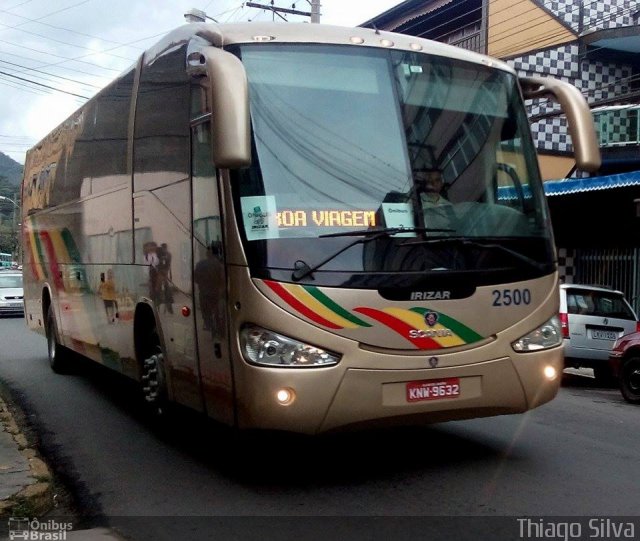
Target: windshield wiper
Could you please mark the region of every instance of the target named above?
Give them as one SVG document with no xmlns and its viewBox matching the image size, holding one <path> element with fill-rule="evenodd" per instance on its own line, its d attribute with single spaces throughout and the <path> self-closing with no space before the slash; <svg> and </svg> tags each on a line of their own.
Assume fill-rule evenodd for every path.
<svg viewBox="0 0 640 541">
<path fill-rule="evenodd" d="M 507 254 L 520 261 L 540 271 L 546 271 L 546 265 L 523 254 L 499 244 L 492 244 L 475 241 L 465 237 L 445 237 L 443 238 L 438 238 L 409 241 L 400 244 L 400 246 L 412 246 L 428 244 L 437 244 L 458 243 L 464 246 L 469 246 L 473 247 L 500 251 Z"/>
<path fill-rule="evenodd" d="M 453 232 L 456 230 L 450 229 L 418 227 L 391 227 L 387 228 L 381 228 L 365 230 L 357 230 L 319 235 L 318 238 L 342 237 L 351 236 L 363 236 L 368 237 L 371 235 L 385 236 L 405 232 L 413 232 L 417 233 L 432 232 Z"/>
<path fill-rule="evenodd" d="M 350 248 L 358 244 L 364 244 L 380 238 L 400 233 L 412 232 L 416 233 L 433 232 L 450 232 L 454 230 L 446 229 L 434 229 L 422 227 L 394 227 L 390 228 L 359 230 L 326 234 L 321 235 L 317 238 L 347 237 L 352 236 L 358 236 L 365 237 L 354 240 L 312 267 L 302 260 L 298 260 L 294 263 L 295 269 L 292 274 L 293 281 L 299 281 L 314 272 L 339 255 Z"/>
</svg>

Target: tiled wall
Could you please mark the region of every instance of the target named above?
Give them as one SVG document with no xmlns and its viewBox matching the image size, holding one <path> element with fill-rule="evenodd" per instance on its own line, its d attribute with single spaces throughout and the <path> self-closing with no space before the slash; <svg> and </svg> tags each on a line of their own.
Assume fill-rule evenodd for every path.
<svg viewBox="0 0 640 541">
<path fill-rule="evenodd" d="M 632 74 L 632 66 L 596 61 L 580 57 L 580 50 L 577 42 L 571 44 L 540 51 L 508 60 L 518 73 L 533 76 L 553 76 L 572 83 L 584 93 L 589 102 L 610 98 L 628 92 L 627 80 Z M 583 2 L 583 28 L 606 28 L 633 24 L 632 14 L 640 8 L 637 2 L 629 0 L 610 0 L 604 1 Z M 556 151 L 571 151 L 572 149 L 564 118 L 552 116 L 533 123 L 532 128 L 538 149 Z M 580 0 L 573 0 L 545 2 L 535 0 L 576 31 L 580 30 Z M 543 100 L 530 103 L 528 110 L 530 116 L 557 111 L 558 107 Z"/>
</svg>

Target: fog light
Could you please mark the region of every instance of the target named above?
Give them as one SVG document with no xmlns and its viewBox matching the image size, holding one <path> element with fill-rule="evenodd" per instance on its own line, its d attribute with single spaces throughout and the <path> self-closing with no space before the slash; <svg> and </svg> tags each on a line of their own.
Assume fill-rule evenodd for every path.
<svg viewBox="0 0 640 541">
<path fill-rule="evenodd" d="M 284 388 L 279 390 L 278 390 L 276 394 L 276 398 L 279 404 L 284 405 L 290 405 L 295 399 L 295 394 L 292 389 Z"/>
<path fill-rule="evenodd" d="M 546 366 L 544 369 L 544 374 L 546 378 L 550 381 L 552 381 L 556 379 L 557 375 L 557 370 L 552 366 Z"/>
</svg>

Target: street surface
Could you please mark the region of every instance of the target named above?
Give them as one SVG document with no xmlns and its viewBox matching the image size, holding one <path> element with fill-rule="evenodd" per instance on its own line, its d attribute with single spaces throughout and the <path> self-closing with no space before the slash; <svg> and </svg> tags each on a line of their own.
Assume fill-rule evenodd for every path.
<svg viewBox="0 0 640 541">
<path fill-rule="evenodd" d="M 131 539 L 179 539 L 234 538 L 219 529 L 233 527 L 238 539 L 256 538 L 274 528 L 294 528 L 291 522 L 214 522 L 209 516 L 307 517 L 310 524 L 319 517 L 382 517 L 375 527 L 378 533 L 399 526 L 393 516 L 472 516 L 638 516 L 640 509 L 640 408 L 625 403 L 617 389 L 598 387 L 593 379 L 569 375 L 556 400 L 528 414 L 440 424 L 418 428 L 357 433 L 318 438 L 287 437 L 270 435 L 233 439 L 228 431 L 195 415 L 182 415 L 170 431 L 159 429 L 143 414 L 136 388 L 126 380 L 99 367 L 86 365 L 74 375 L 56 376 L 47 365 L 45 339 L 27 330 L 23 318 L 0 319 L 0 377 L 40 438 L 41 452 L 76 496 L 79 510 L 97 523 L 112 525 Z M 353 534 L 362 524 L 343 522 L 337 538 L 360 538 Z"/>
</svg>

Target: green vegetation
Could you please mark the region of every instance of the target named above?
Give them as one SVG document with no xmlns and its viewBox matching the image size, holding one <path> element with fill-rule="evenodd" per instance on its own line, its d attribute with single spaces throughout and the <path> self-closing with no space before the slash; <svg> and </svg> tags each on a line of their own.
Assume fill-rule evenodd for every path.
<svg viewBox="0 0 640 541">
<path fill-rule="evenodd" d="M 19 224 L 21 220 L 19 209 L 10 201 L 0 200 L 0 252 L 13 254 L 18 252 L 19 234 Z M 0 175 L 0 196 L 9 198 L 20 205 L 20 199 L 19 188 L 13 184 L 5 177 Z"/>
<path fill-rule="evenodd" d="M 23 170 L 23 166 L 8 156 L 1 152 L 0 153 L 0 177 L 6 178 L 12 186 L 13 185 L 17 190 L 21 182 Z"/>
</svg>

